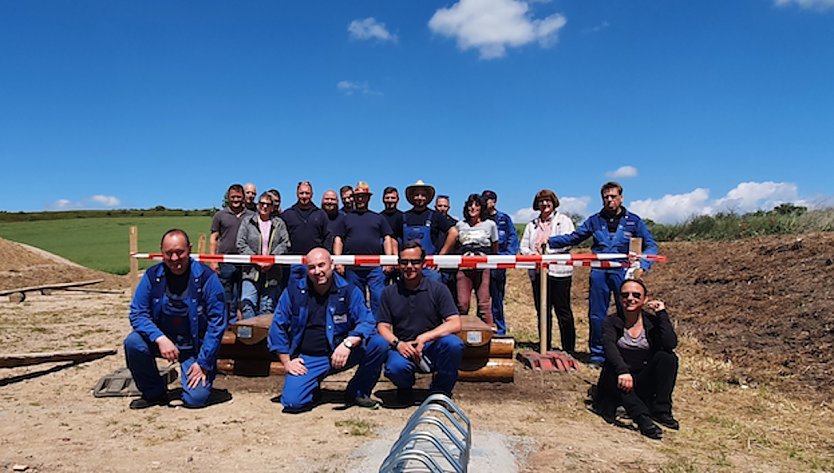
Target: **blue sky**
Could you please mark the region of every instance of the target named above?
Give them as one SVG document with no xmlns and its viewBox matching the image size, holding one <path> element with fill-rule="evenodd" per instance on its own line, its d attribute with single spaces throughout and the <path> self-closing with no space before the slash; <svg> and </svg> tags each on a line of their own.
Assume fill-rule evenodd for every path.
<svg viewBox="0 0 834 473">
<path fill-rule="evenodd" d="M 8 211 L 83 208 L 208 207 L 218 204 L 229 183 L 253 181 L 261 191 L 276 186 L 290 203 L 298 180 L 313 180 L 317 202 L 324 190 L 367 180 L 375 192 L 371 208 L 381 209 L 381 188 L 391 184 L 401 189 L 420 178 L 451 196 L 455 215 L 468 194 L 490 188 L 499 194 L 499 209 L 526 220 L 532 196 L 541 188 L 554 189 L 563 201 L 562 209 L 587 215 L 599 209 L 599 185 L 613 177 L 625 186 L 625 204 L 643 216 L 669 222 L 722 210 L 748 211 L 788 201 L 811 206 L 832 205 L 834 162 L 834 0 L 667 0 L 519 1 L 515 0 L 296 2 L 258 1 L 0 1 L 0 158 L 3 164 L 0 209 Z"/>
</svg>

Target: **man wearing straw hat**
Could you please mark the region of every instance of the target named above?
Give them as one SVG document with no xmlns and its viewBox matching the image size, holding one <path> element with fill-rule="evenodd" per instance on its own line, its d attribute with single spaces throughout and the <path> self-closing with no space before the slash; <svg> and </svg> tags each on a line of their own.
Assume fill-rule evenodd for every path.
<svg viewBox="0 0 834 473">
<path fill-rule="evenodd" d="M 407 201 L 414 207 L 404 213 L 402 228 L 394 229 L 396 235 L 405 243 L 409 241 L 418 241 L 427 255 L 443 255 L 448 253 L 453 246 L 458 236 L 458 231 L 446 217 L 428 208 L 435 195 L 435 188 L 419 180 L 414 184 L 408 186 L 405 191 Z M 423 272 L 426 277 L 440 282 L 440 272 L 424 268 Z M 438 248 L 434 244 L 439 233 L 446 233 L 446 238 L 442 247 Z"/>
</svg>

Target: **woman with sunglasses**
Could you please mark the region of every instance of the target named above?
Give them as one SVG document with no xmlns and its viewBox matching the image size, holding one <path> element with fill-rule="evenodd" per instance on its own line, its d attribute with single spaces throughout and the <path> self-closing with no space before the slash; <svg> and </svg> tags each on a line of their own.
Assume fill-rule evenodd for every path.
<svg viewBox="0 0 834 473">
<path fill-rule="evenodd" d="M 551 189 L 542 189 L 533 198 L 533 209 L 539 211 L 539 216 L 527 224 L 521 240 L 520 251 L 522 255 L 531 255 L 568 253 L 571 247 L 555 248 L 548 247 L 547 242 L 550 237 L 572 233 L 575 229 L 574 223 L 568 216 L 558 211 L 559 199 Z M 561 341 L 561 349 L 566 352 L 574 353 L 576 339 L 574 319 L 570 301 L 573 267 L 563 265 L 549 265 L 548 270 L 547 290 L 548 302 L 546 306 L 546 331 L 545 338 L 548 349 L 552 349 L 552 313 L 556 312 Z M 531 282 L 534 302 L 537 313 L 537 320 L 540 320 L 540 271 L 531 268 L 528 272 Z M 540 341 L 543 334 L 539 333 Z"/>
<path fill-rule="evenodd" d="M 260 195 L 257 204 L 257 212 L 242 221 L 238 231 L 236 245 L 240 255 L 281 255 L 286 253 L 289 247 L 289 238 L 286 224 L 280 217 L 273 215 L 274 203 L 273 198 L 267 191 Z M 273 313 L 281 292 L 282 266 L 269 263 L 258 263 L 244 266 L 241 296 L 241 314 L 243 319 L 249 318 L 266 313 Z"/>
<path fill-rule="evenodd" d="M 485 199 L 480 194 L 470 194 L 466 200 L 463 210 L 463 219 L 456 224 L 461 255 L 466 256 L 496 254 L 498 250 L 498 230 L 495 222 L 487 218 L 487 209 Z M 458 307 L 461 315 L 468 314 L 473 289 L 475 290 L 478 308 L 478 314 L 484 322 L 494 328 L 494 324 L 490 294 L 490 269 L 463 269 L 458 271 L 457 278 Z"/>
<path fill-rule="evenodd" d="M 623 308 L 623 315 L 611 315 L 605 319 L 603 327 L 603 341 L 605 360 L 598 383 L 595 408 L 607 421 L 613 423 L 617 406 L 622 405 L 631 419 L 635 422 L 643 435 L 653 439 L 661 439 L 662 431 L 654 422 L 678 431 L 680 423 L 672 416 L 672 397 L 678 369 L 678 359 L 673 350 L 677 344 L 677 337 L 663 302 L 659 300 L 648 300 L 648 289 L 642 281 L 631 279 L 623 282 L 620 287 L 620 296 Z"/>
</svg>

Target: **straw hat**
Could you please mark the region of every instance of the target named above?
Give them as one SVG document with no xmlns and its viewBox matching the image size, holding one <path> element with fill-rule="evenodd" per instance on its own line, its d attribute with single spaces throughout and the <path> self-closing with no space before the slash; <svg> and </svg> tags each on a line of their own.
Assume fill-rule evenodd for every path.
<svg viewBox="0 0 834 473">
<path fill-rule="evenodd" d="M 418 180 L 416 183 L 406 187 L 405 191 L 406 199 L 410 204 L 414 205 L 413 198 L 414 193 L 419 190 L 425 190 L 427 197 L 427 205 L 434 199 L 435 195 L 435 189 L 431 185 L 425 184 L 422 180 Z"/>
<path fill-rule="evenodd" d="M 357 194 L 365 194 L 372 195 L 372 192 L 370 190 L 368 183 L 364 181 L 359 181 L 356 186 L 354 190 L 354 195 Z"/>
</svg>

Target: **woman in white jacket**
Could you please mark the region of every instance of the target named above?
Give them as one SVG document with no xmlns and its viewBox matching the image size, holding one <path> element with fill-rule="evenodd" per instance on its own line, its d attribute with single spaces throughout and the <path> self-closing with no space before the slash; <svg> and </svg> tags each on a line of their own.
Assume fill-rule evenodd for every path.
<svg viewBox="0 0 834 473">
<path fill-rule="evenodd" d="M 525 255 L 565 253 L 569 253 L 570 247 L 554 249 L 548 248 L 547 241 L 549 237 L 571 233 L 575 230 L 574 224 L 569 217 L 557 211 L 559 200 L 557 196 L 552 190 L 544 189 L 536 193 L 533 202 L 533 209 L 540 212 L 539 216 L 527 224 L 520 245 L 520 252 Z M 570 299 L 573 267 L 561 265 L 549 265 L 548 276 L 547 332 L 546 339 L 548 349 L 552 349 L 552 313 L 556 311 L 561 340 L 561 349 L 572 354 L 575 350 L 575 328 Z M 530 269 L 529 273 L 537 314 L 540 306 L 540 271 Z M 540 340 L 543 334 L 539 333 Z"/>
</svg>

